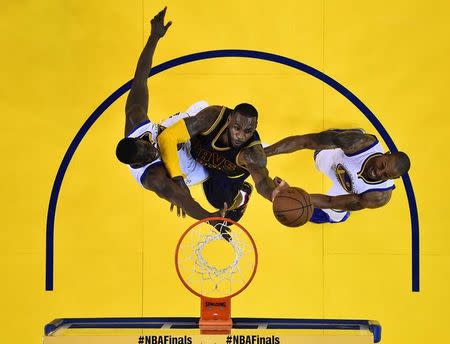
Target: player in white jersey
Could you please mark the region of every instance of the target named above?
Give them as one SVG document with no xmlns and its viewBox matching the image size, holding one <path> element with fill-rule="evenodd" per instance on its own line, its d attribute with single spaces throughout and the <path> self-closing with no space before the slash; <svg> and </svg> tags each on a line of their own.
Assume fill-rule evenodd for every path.
<svg viewBox="0 0 450 344">
<path fill-rule="evenodd" d="M 375 136 L 366 134 L 360 129 L 338 130 L 334 129 L 315 134 L 309 134 L 289 137 L 265 148 L 266 156 L 289 153 L 303 149 L 315 150 L 314 157 L 317 169 L 329 177 L 334 184 L 326 195 L 320 194 L 311 194 L 311 200 L 314 206 L 313 216 L 310 221 L 316 223 L 336 223 L 345 221 L 349 216 L 351 211 L 360 210 L 366 208 L 377 208 L 383 206 L 389 202 L 392 191 L 395 187 L 392 179 L 395 179 L 408 172 L 410 165 L 409 157 L 403 152 L 384 153 L 383 149 Z"/>
<path fill-rule="evenodd" d="M 199 101 L 191 106 L 186 112 L 181 112 L 171 116 L 160 124 L 160 125 L 147 120 L 143 122 L 131 131 L 127 136 L 127 138 L 135 138 L 142 139 L 151 143 L 154 148 L 158 149 L 157 137 L 166 128 L 174 124 L 180 120 L 187 117 L 193 117 L 200 111 L 208 106 L 208 103 L 204 101 Z M 189 141 L 179 146 L 178 155 L 181 169 L 184 175 L 184 180 L 187 186 L 195 185 L 204 182 L 208 177 L 208 171 L 192 157 L 190 150 L 190 143 Z M 143 181 L 146 177 L 148 171 L 155 166 L 164 164 L 159 156 L 152 161 L 140 167 L 133 167 L 129 165 L 130 172 L 139 184 L 144 187 Z M 133 140 L 129 143 L 134 145 Z"/>
<path fill-rule="evenodd" d="M 149 99 L 147 81 L 148 73 L 151 68 L 154 51 L 158 42 L 165 34 L 171 23 L 164 24 L 165 8 L 151 20 L 151 33 L 138 61 L 131 89 L 126 102 L 126 109 L 125 138 L 118 143 L 116 150 L 117 158 L 122 162 L 129 165 L 131 172 L 138 182 L 145 188 L 156 193 L 159 197 L 163 198 L 176 205 L 178 210 L 182 210 L 192 217 L 198 219 L 223 215 L 225 210 L 211 213 L 202 208 L 192 197 L 186 185 L 190 185 L 201 182 L 207 177 L 206 171 L 190 155 L 188 143 L 181 147 L 178 152 L 180 159 L 180 166 L 186 177 L 185 180 L 177 181 L 170 178 L 164 165 L 159 158 L 159 151 L 157 145 L 157 137 L 167 126 L 171 125 L 181 118 L 194 115 L 208 105 L 204 101 L 195 104 L 185 112 L 172 117 L 160 125 L 150 122 L 148 115 L 148 103 Z"/>
</svg>

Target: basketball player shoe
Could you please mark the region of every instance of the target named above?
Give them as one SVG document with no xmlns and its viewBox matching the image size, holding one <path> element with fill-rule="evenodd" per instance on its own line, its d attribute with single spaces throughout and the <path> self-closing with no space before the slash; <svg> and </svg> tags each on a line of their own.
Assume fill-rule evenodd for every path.
<svg viewBox="0 0 450 344">
<path fill-rule="evenodd" d="M 251 194 L 253 190 L 253 186 L 247 182 L 244 182 L 241 187 L 240 191 L 243 197 L 243 203 L 239 206 L 236 208 L 231 210 L 227 210 L 224 217 L 232 220 L 238 222 L 242 217 L 243 216 L 248 204 L 250 197 Z"/>
</svg>

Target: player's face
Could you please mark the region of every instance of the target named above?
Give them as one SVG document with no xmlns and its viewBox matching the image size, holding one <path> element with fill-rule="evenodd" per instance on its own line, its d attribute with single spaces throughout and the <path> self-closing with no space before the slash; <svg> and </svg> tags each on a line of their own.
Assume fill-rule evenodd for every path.
<svg viewBox="0 0 450 344">
<path fill-rule="evenodd" d="M 135 141 L 138 148 L 137 160 L 135 163 L 143 164 L 147 164 L 155 160 L 158 156 L 158 152 L 156 148 L 148 141 L 143 139 L 139 139 Z"/>
<path fill-rule="evenodd" d="M 252 136 L 256 129 L 257 123 L 257 119 L 254 117 L 247 117 L 236 112 L 231 115 L 228 130 L 229 135 L 230 143 L 234 148 L 238 148 L 245 144 Z"/>
<path fill-rule="evenodd" d="M 400 177 L 397 171 L 395 158 L 391 154 L 387 153 L 381 156 L 377 157 L 376 163 L 374 168 L 372 172 L 375 180 L 383 180 L 394 179 Z"/>
</svg>

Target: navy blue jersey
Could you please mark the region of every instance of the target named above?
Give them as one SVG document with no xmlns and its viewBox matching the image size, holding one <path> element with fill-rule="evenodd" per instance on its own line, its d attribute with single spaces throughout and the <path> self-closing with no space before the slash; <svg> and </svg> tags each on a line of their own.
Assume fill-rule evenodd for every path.
<svg viewBox="0 0 450 344">
<path fill-rule="evenodd" d="M 246 148 L 261 144 L 258 133 L 255 131 L 252 137 L 244 144 L 238 148 L 221 146 L 218 142 L 223 133 L 228 129 L 229 118 L 232 112 L 229 108 L 223 107 L 217 119 L 209 129 L 191 139 L 191 154 L 198 162 L 207 168 L 209 176 L 208 180 L 203 185 L 205 193 L 210 204 L 217 208 L 222 208 L 225 201 L 230 206 L 237 194 L 243 182 L 250 174 L 247 169 L 238 163 L 238 157 L 242 150 Z"/>
<path fill-rule="evenodd" d="M 191 139 L 191 152 L 193 157 L 201 164 L 209 169 L 219 172 L 230 178 L 248 177 L 249 173 L 246 169 L 238 164 L 238 157 L 240 152 L 244 149 L 261 143 L 258 133 L 255 131 L 253 135 L 242 147 L 236 148 L 228 146 L 222 146 L 217 142 L 227 128 L 232 110 L 225 107 L 223 107 L 217 119 L 209 129 Z"/>
</svg>

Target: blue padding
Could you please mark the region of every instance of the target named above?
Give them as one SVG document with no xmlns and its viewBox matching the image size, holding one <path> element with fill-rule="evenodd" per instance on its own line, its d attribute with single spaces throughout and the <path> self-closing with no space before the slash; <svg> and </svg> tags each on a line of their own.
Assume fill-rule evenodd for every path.
<svg viewBox="0 0 450 344">
<path fill-rule="evenodd" d="M 45 335 L 47 335 L 52 332 L 54 331 L 64 324 L 64 321 L 67 319 L 55 319 L 50 323 L 45 325 L 44 330 Z"/>
<path fill-rule="evenodd" d="M 198 327 L 199 317 L 165 317 L 163 318 L 72 318 L 56 319 L 44 326 L 44 331 L 45 335 L 49 335 L 50 333 L 55 331 L 62 326 L 70 324 L 70 327 L 75 328 L 136 328 L 134 326 L 136 323 L 138 328 L 142 328 L 148 326 L 154 326 L 151 323 L 163 324 L 171 322 L 188 323 L 193 323 L 193 328 Z"/>
<path fill-rule="evenodd" d="M 235 321 L 233 318 L 233 329 L 258 329 L 259 325 L 255 324 L 254 325 L 250 324 L 247 324 L 235 323 Z"/>
<path fill-rule="evenodd" d="M 367 327 L 373 335 L 375 344 L 381 341 L 381 327 L 379 323 L 375 321 L 361 320 L 337 319 L 315 319 L 273 318 L 233 318 L 233 328 L 238 329 L 257 329 L 261 324 L 265 324 L 267 329 L 321 329 L 344 330 L 358 330 L 362 327 Z M 63 326 L 68 325 L 68 328 L 145 328 L 149 329 L 160 328 L 167 323 L 171 323 L 171 329 L 189 329 L 198 328 L 199 317 L 164 317 L 162 318 L 75 318 L 55 319 L 50 324 L 45 325 L 44 332 L 46 336 Z"/>
<path fill-rule="evenodd" d="M 180 324 L 175 323 L 171 325 L 170 329 L 194 329 L 199 327 L 199 326 L 198 322 L 194 323 L 190 323 Z"/>
<path fill-rule="evenodd" d="M 367 320 L 360 320 L 338 319 L 309 319 L 287 318 L 233 318 L 233 322 L 246 323 L 269 323 L 273 324 L 282 323 L 311 324 L 337 325 L 339 324 L 346 325 L 353 325 L 368 326 L 373 323 L 371 323 Z"/>
<path fill-rule="evenodd" d="M 117 328 L 122 328 L 126 329 L 131 328 L 131 329 L 138 328 L 155 329 L 159 329 L 165 324 L 163 323 L 116 323 L 118 324 L 112 323 L 101 323 L 97 324 L 92 323 L 88 324 L 72 324 L 67 328 L 74 329 L 96 329 L 100 328 L 104 329 Z M 193 327 L 189 327 L 187 328 L 191 328 Z"/>
<path fill-rule="evenodd" d="M 369 321 L 369 329 L 372 333 L 374 337 L 374 343 L 379 343 L 381 340 L 381 336 L 382 328 L 380 324 L 378 322 L 374 321 Z"/>
<path fill-rule="evenodd" d="M 283 324 L 282 323 L 276 324 L 269 324 L 267 325 L 267 329 L 313 329 L 336 330 L 359 330 L 361 326 L 357 324 L 324 324 L 320 323 L 302 324 L 289 323 Z"/>
</svg>

